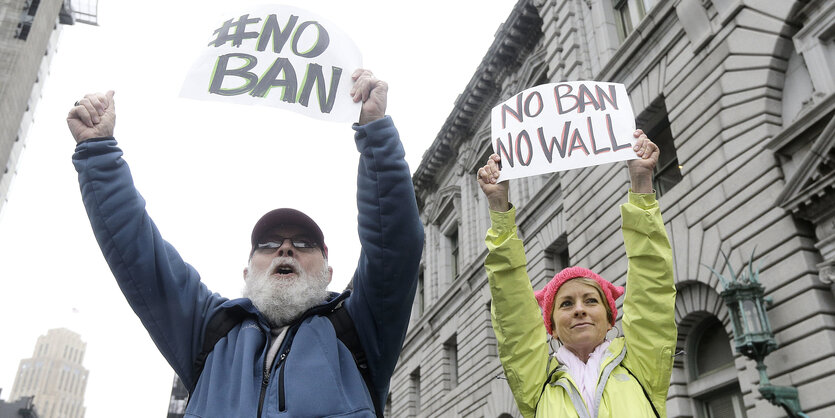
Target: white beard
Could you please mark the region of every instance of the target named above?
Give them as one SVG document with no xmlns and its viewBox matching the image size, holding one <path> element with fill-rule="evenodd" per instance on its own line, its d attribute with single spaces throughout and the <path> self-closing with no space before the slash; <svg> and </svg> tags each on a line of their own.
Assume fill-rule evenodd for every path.
<svg viewBox="0 0 835 418">
<path fill-rule="evenodd" d="M 255 307 L 275 326 L 283 326 L 296 319 L 307 310 L 325 301 L 328 294 L 329 274 L 327 260 L 324 260 L 321 271 L 315 272 L 303 271 L 296 260 L 291 257 L 276 257 L 265 271 L 257 271 L 250 263 L 242 296 L 250 299 Z M 297 273 L 297 277 L 290 279 L 279 279 L 271 278 L 269 272 L 275 271 L 279 264 L 291 264 Z"/>
</svg>

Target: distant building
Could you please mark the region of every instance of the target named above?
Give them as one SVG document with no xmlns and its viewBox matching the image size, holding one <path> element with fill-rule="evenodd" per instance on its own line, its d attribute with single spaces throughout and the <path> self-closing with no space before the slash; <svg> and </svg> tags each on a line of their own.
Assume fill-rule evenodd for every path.
<svg viewBox="0 0 835 418">
<path fill-rule="evenodd" d="M 172 386 L 171 396 L 169 405 L 167 418 L 180 418 L 184 417 L 189 395 L 187 390 L 176 374 L 173 379 Z"/>
<path fill-rule="evenodd" d="M 835 0 L 520 0 L 508 17 L 412 177 L 426 237 L 412 319 L 392 382 L 389 406 L 392 417 L 435 417 L 512 418 L 521 417 L 503 374 L 490 317 L 491 298 L 483 265 L 487 250 L 483 240 L 490 223 L 487 205 L 476 181 L 476 171 L 491 153 L 491 108 L 530 87 L 551 82 L 593 80 L 624 83 L 638 123 L 661 148 L 661 157 L 653 180 L 674 252 L 678 338 L 675 362 L 667 403 L 668 417 L 777 418 L 786 413 L 761 397 L 756 363 L 734 352 L 730 313 L 718 294 L 724 288 L 704 265 L 727 273 L 719 248 L 729 253 L 735 270 L 752 256 L 771 303 L 766 310 L 780 348 L 766 358 L 767 372 L 774 385 L 791 385 L 798 389 L 801 407 L 812 418 L 835 417 L 835 185 Z M 515 206 L 519 235 L 526 245 L 527 267 L 534 289 L 539 289 L 563 267 L 580 264 L 629 289 L 618 208 L 625 201 L 629 177 L 622 162 L 512 180 L 510 199 Z M 530 134 L 534 147 L 541 146 L 535 134 Z"/>
<path fill-rule="evenodd" d="M 37 416 L 41 418 L 83 418 L 85 413 L 84 396 L 88 376 L 88 372 L 82 365 L 86 344 L 77 333 L 61 328 L 51 330 L 38 338 L 32 358 L 21 360 L 9 399 L 16 400 L 34 396 L 34 404 L 39 412 Z"/>
<path fill-rule="evenodd" d="M 28 131 L 33 121 L 33 115 L 52 57 L 55 52 L 62 25 L 78 23 L 96 24 L 96 14 L 97 0 L 5 0 L 0 3 L 0 212 L 7 200 L 12 178 L 15 173 Z"/>
<path fill-rule="evenodd" d="M 25 397 L 11 403 L 1 400 L 0 401 L 0 418 L 38 418 L 41 416 L 37 414 L 36 409 L 33 403 L 33 397 Z"/>
</svg>

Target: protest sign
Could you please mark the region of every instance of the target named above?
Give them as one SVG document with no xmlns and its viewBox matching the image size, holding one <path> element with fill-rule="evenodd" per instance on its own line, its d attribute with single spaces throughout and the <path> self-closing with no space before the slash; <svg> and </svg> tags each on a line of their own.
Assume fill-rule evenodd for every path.
<svg viewBox="0 0 835 418">
<path fill-rule="evenodd" d="M 242 104 L 272 106 L 297 112 L 319 119 L 344 122 L 357 122 L 362 104 L 353 102 L 349 93 L 352 86 L 351 73 L 362 66 L 361 54 L 351 39 L 332 23 L 306 10 L 284 5 L 266 5 L 219 19 L 205 49 L 190 70 L 181 91 L 181 96 L 201 100 L 212 100 Z"/>
<path fill-rule="evenodd" d="M 624 84 L 587 81 L 576 81 L 540 85 L 521 92 L 492 109 L 491 120 L 491 132 L 494 152 L 502 158 L 500 181 L 638 158 L 633 150 L 635 123 L 630 102 Z"/>
</svg>

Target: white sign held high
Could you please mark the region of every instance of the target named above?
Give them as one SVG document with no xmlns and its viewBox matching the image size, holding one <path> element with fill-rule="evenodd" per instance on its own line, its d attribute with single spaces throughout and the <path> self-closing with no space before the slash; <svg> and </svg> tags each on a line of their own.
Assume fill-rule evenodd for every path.
<svg viewBox="0 0 835 418">
<path fill-rule="evenodd" d="M 638 158 L 633 150 L 635 123 L 629 97 L 623 84 L 588 81 L 576 81 L 545 84 L 525 90 L 493 108 L 491 117 L 493 150 L 502 160 L 500 181 Z"/>
<path fill-rule="evenodd" d="M 351 73 L 362 66 L 361 54 L 351 39 L 333 24 L 306 10 L 284 5 L 257 6 L 240 14 L 227 16 L 224 21 L 218 21 L 205 50 L 191 68 L 180 93 L 182 97 L 242 104 L 272 106 L 294 111 L 314 118 L 342 122 L 357 122 L 362 104 L 353 102 L 349 93 L 352 86 Z"/>
</svg>

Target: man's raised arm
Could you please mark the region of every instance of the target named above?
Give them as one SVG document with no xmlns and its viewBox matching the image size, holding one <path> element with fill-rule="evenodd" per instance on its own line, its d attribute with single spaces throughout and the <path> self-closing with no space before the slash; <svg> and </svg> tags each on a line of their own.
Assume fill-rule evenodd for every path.
<svg viewBox="0 0 835 418">
<path fill-rule="evenodd" d="M 354 125 L 356 146 L 361 155 L 358 168 L 357 195 L 359 236 L 362 246 L 361 256 L 353 279 L 354 293 L 345 304 L 355 323 L 361 342 L 369 360 L 369 366 L 379 398 L 383 401 L 405 336 L 415 292 L 424 236 L 410 174 L 398 133 L 390 117 L 385 116 L 387 85 L 365 69 L 354 72 L 355 85 L 352 91 L 355 101 L 364 100 L 360 124 Z"/>
<path fill-rule="evenodd" d="M 163 355 L 188 387 L 194 387 L 191 379 L 194 360 L 200 350 L 204 321 L 213 309 L 225 300 L 217 295 L 212 295 L 201 282 L 196 271 L 182 259 L 174 248 L 164 240 L 145 210 L 145 201 L 135 188 L 130 171 L 113 136 L 115 123 L 115 106 L 111 92 L 89 94 L 75 104 L 67 116 L 68 126 L 77 144 L 72 160 L 77 172 L 84 205 L 98 244 L 122 292 Z"/>
</svg>

